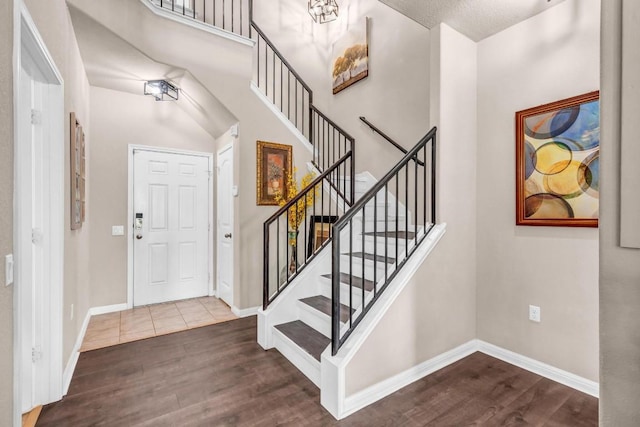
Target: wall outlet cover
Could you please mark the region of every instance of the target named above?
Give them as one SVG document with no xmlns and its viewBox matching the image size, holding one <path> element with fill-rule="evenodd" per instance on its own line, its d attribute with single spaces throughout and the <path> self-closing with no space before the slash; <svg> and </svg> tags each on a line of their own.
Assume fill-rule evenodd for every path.
<svg viewBox="0 0 640 427">
<path fill-rule="evenodd" d="M 124 234 L 124 226 L 120 225 L 116 226 L 112 226 L 112 236 L 123 236 Z"/>
<path fill-rule="evenodd" d="M 529 320 L 540 323 L 541 319 L 541 310 L 539 306 L 529 305 Z"/>
<path fill-rule="evenodd" d="M 14 281 L 14 265 L 13 254 L 10 254 L 5 256 L 5 278 L 6 286 L 7 286 L 11 285 Z"/>
</svg>

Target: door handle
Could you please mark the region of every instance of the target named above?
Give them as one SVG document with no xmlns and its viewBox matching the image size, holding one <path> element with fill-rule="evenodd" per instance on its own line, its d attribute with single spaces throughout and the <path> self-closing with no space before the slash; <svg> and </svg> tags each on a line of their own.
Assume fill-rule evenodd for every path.
<svg viewBox="0 0 640 427">
<path fill-rule="evenodd" d="M 136 235 L 136 239 L 140 240 L 140 238 L 141 240 L 143 236 L 141 234 L 137 234 L 139 235 Z"/>
<path fill-rule="evenodd" d="M 226 238 L 230 238 L 232 237 L 232 233 L 227 233 L 223 236 Z"/>
</svg>

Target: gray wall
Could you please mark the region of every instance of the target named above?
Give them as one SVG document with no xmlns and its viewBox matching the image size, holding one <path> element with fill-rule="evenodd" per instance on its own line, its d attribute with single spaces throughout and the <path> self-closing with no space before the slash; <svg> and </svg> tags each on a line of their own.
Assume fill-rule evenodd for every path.
<svg viewBox="0 0 640 427">
<path fill-rule="evenodd" d="M 12 72 L 13 32 L 13 1 L 2 1 L 0 5 L 0 258 L 0 348 L 3 349 L 0 356 L 0 426 L 8 426 L 12 424 L 13 386 L 13 287 L 4 287 L 5 272 L 4 267 L 4 256 L 12 252 L 13 240 L 13 126 L 13 85 Z"/>
<path fill-rule="evenodd" d="M 620 139 L 621 131 L 620 112 L 621 34 L 621 18 L 622 0 L 607 0 L 602 2 L 602 55 L 601 72 L 602 78 L 601 97 L 602 107 L 601 166 L 602 170 L 601 193 L 602 200 L 600 228 L 600 421 L 602 426 L 627 427 L 637 426 L 640 421 L 640 408 L 638 404 L 640 393 L 640 272 L 640 250 L 620 248 Z M 636 27 L 640 5 L 636 0 L 624 1 L 625 14 L 635 13 Z M 626 26 L 624 31 L 638 31 Z M 627 48 L 637 49 L 637 42 Z M 640 183 L 636 183 L 636 198 Z M 635 86 L 640 82 L 636 75 Z M 625 56 L 625 66 L 630 58 Z M 636 104 L 636 115 L 640 110 Z"/>
<path fill-rule="evenodd" d="M 477 222 L 478 338 L 488 342 L 576 374 L 594 381 L 598 381 L 598 229 L 558 227 L 531 227 L 515 225 L 515 112 L 599 89 L 599 0 L 568 0 L 563 3 L 478 43 L 478 131 Z M 541 324 L 528 320 L 529 304 L 541 307 Z"/>
</svg>

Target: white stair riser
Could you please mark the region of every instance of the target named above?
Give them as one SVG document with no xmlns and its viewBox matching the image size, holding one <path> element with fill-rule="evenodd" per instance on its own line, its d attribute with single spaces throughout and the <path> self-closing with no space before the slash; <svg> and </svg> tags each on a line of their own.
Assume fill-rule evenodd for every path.
<svg viewBox="0 0 640 427">
<path fill-rule="evenodd" d="M 357 310 L 360 306 L 362 301 L 362 290 L 354 285 L 352 295 L 352 308 Z M 349 306 L 349 285 L 341 282 L 340 291 L 340 302 L 344 305 Z M 331 283 L 330 279 L 326 279 L 326 283 L 322 287 L 321 293 L 328 298 L 331 298 L 332 294 Z M 370 292 L 365 291 L 365 301 L 370 293 Z"/>
<path fill-rule="evenodd" d="M 331 318 L 325 314 L 306 304 L 304 302 L 298 301 L 298 319 L 302 321 L 325 336 L 331 339 Z"/>
<path fill-rule="evenodd" d="M 274 327 L 273 339 L 275 348 L 282 354 L 318 387 L 320 387 L 320 362 L 315 359 L 299 347 L 283 334 Z"/>
</svg>

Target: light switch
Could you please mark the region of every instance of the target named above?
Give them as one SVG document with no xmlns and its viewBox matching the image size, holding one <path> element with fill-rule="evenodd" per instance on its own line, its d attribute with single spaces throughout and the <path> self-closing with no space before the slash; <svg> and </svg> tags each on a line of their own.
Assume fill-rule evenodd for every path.
<svg viewBox="0 0 640 427">
<path fill-rule="evenodd" d="M 118 225 L 116 226 L 112 226 L 112 236 L 123 236 L 124 234 L 124 226 L 122 225 Z"/>
<path fill-rule="evenodd" d="M 232 195 L 233 197 L 237 197 L 238 195 L 238 186 L 234 185 L 233 187 L 232 185 Z"/>
<path fill-rule="evenodd" d="M 8 286 L 12 284 L 14 280 L 14 265 L 13 256 L 14 255 L 10 254 L 5 256 L 5 272 L 6 286 Z"/>
</svg>

